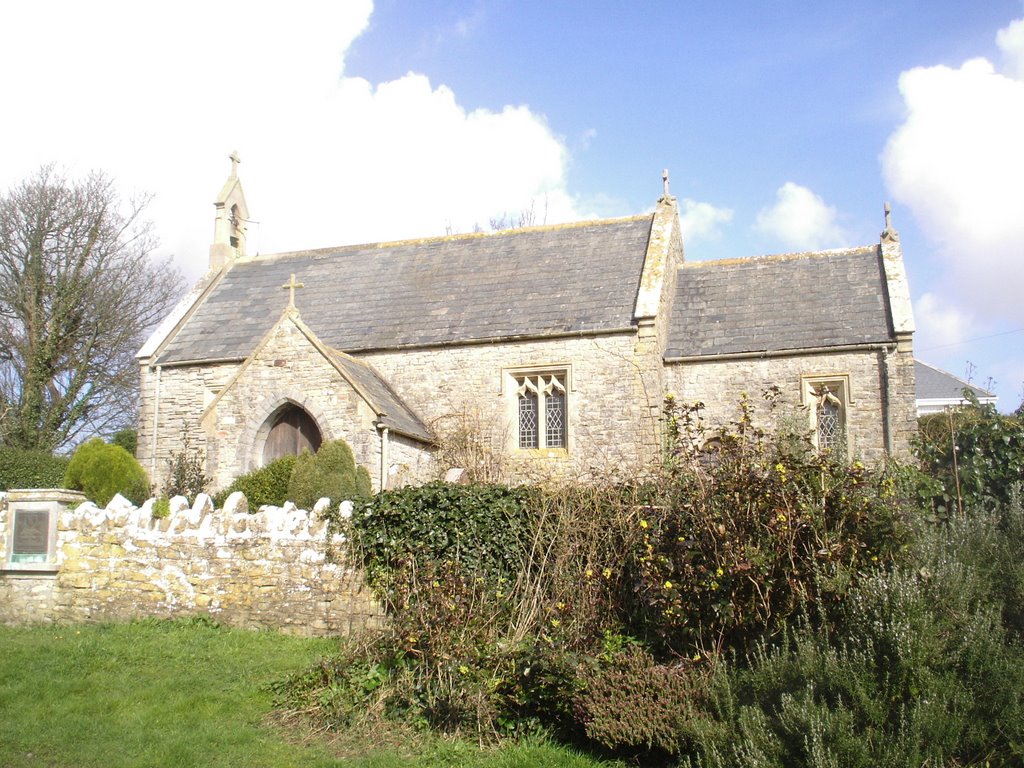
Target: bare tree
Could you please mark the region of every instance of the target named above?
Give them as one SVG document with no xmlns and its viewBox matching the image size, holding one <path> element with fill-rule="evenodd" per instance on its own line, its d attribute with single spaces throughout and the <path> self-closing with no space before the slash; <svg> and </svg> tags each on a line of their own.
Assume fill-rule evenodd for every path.
<svg viewBox="0 0 1024 768">
<path fill-rule="evenodd" d="M 156 262 L 150 256 L 154 243 L 150 224 L 141 218 L 149 197 L 122 203 L 110 177 L 96 172 L 81 180 L 69 180 L 48 165 L 0 197 L 0 412 L 7 411 L 0 425 L 0 441 L 13 446 L 51 450 L 74 443 L 82 435 L 107 433 L 134 423 L 138 374 L 134 356 L 146 331 L 163 317 L 182 290 L 182 275 L 168 261 Z"/>
<path fill-rule="evenodd" d="M 507 211 L 500 216 L 491 217 L 489 221 L 490 231 L 498 231 L 508 229 L 519 229 L 538 225 L 535 199 L 531 199 L 529 207 L 521 209 L 517 217 L 509 215 Z M 544 208 L 540 225 L 547 224 L 548 203 L 546 195 L 544 201 Z"/>
</svg>

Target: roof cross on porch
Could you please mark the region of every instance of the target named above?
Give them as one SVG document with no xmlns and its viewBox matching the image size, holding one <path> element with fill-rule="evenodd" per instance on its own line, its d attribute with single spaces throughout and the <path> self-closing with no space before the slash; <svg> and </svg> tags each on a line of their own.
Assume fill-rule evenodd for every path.
<svg viewBox="0 0 1024 768">
<path fill-rule="evenodd" d="M 295 289 L 304 287 L 304 284 L 300 282 L 296 282 L 295 276 L 292 272 L 289 282 L 281 286 L 284 289 L 289 290 L 289 300 L 288 309 L 295 309 Z"/>
</svg>

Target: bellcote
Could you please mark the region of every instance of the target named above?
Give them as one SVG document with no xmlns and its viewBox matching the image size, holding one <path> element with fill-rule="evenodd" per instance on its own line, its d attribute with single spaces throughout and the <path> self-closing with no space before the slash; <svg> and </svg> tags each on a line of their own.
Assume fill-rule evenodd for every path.
<svg viewBox="0 0 1024 768">
<path fill-rule="evenodd" d="M 231 163 L 231 173 L 214 202 L 215 210 L 215 226 L 213 242 L 210 248 L 209 265 L 210 271 L 218 271 L 238 258 L 245 256 L 246 225 L 249 219 L 249 213 L 237 170 L 240 159 L 236 151 L 229 156 Z"/>
</svg>

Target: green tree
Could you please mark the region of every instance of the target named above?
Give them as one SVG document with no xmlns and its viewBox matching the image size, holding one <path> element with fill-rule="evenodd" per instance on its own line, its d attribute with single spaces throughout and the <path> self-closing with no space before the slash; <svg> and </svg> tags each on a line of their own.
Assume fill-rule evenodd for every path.
<svg viewBox="0 0 1024 768">
<path fill-rule="evenodd" d="M 48 165 L 0 197 L 0 415 L 0 440 L 9 446 L 50 451 L 72 443 L 88 433 L 109 433 L 133 423 L 137 372 L 134 354 L 142 342 L 144 332 L 163 317 L 181 292 L 182 278 L 169 261 L 157 262 L 150 257 L 154 244 L 150 225 L 141 218 L 148 199 L 121 202 L 112 180 L 98 172 L 79 180 L 68 180 Z"/>
</svg>

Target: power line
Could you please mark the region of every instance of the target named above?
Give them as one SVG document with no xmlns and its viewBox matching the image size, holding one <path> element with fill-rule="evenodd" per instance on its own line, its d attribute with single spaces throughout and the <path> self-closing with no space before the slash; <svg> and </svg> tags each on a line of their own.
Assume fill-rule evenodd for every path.
<svg viewBox="0 0 1024 768">
<path fill-rule="evenodd" d="M 961 345 L 967 343 L 989 339 L 1017 333 L 1024 332 L 1024 328 L 1018 328 L 984 336 L 972 338 L 946 344 L 933 346 L 919 350 L 917 351 L 927 351 Z"/>
</svg>

